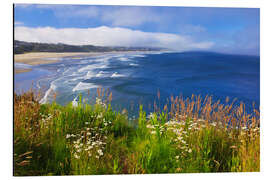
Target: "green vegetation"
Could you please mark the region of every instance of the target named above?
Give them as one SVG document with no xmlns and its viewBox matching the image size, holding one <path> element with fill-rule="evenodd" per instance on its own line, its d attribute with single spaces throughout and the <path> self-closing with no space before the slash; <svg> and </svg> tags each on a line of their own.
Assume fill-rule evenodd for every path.
<svg viewBox="0 0 270 180">
<path fill-rule="evenodd" d="M 103 46 L 85 45 L 77 46 L 73 45 L 69 45 L 60 43 L 56 44 L 48 43 L 41 43 L 27 42 L 14 40 L 14 53 L 16 54 L 20 54 L 30 52 L 102 52 L 121 51 L 158 51 L 163 49 L 161 48 L 139 47 L 113 47 Z"/>
<path fill-rule="evenodd" d="M 170 104 L 163 107 L 147 116 L 141 105 L 138 118 L 129 121 L 126 113 L 114 112 L 110 105 L 112 95 L 105 97 L 99 93 L 94 106 L 80 103 L 75 108 L 71 103 L 65 106 L 61 106 L 55 103 L 43 105 L 39 104 L 34 93 L 30 92 L 21 95 L 14 95 L 14 176 L 57 175 L 101 174 L 174 173 L 217 172 L 241 172 L 260 171 L 260 142 L 259 113 L 256 109 L 253 114 L 247 114 L 243 103 L 236 107 L 212 102 L 210 96 L 203 99 L 199 96 L 193 96 L 187 99 L 171 97 Z"/>
</svg>

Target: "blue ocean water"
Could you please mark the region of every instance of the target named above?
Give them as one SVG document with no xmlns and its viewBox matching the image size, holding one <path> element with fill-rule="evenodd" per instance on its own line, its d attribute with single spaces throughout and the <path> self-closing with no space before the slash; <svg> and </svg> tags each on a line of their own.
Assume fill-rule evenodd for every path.
<svg viewBox="0 0 270 180">
<path fill-rule="evenodd" d="M 95 92 L 98 87 L 108 88 L 113 95 L 113 108 L 117 110 L 125 108 L 129 110 L 131 114 L 137 112 L 139 104 L 143 104 L 147 112 L 153 111 L 153 104 L 157 99 L 157 92 L 160 91 L 160 98 L 159 102 L 161 106 L 165 104 L 167 100 L 171 95 L 176 96 L 190 97 L 192 94 L 204 96 L 211 95 L 214 101 L 220 100 L 224 104 L 227 96 L 231 99 L 237 98 L 236 103 L 244 102 L 248 111 L 251 111 L 253 101 L 259 108 L 260 100 L 260 56 L 231 55 L 207 52 L 194 52 L 174 53 L 170 53 L 150 53 L 146 54 L 140 53 L 118 53 L 108 54 L 96 57 L 88 57 L 64 58 L 58 63 L 37 66 L 38 72 L 34 71 L 15 75 L 15 88 L 20 89 L 16 87 L 16 83 L 26 81 L 30 77 L 34 77 L 37 72 L 37 78 L 33 78 L 37 87 L 44 87 L 46 92 L 41 102 L 45 103 L 53 101 L 53 92 L 57 92 L 56 101 L 61 104 L 65 104 L 71 101 L 81 93 L 84 98 L 89 98 L 89 101 L 93 102 Z"/>
</svg>

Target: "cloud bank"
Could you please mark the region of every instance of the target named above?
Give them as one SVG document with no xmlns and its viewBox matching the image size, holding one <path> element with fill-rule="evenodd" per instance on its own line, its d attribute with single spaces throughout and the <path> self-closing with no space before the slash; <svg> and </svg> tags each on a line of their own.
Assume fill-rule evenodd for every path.
<svg viewBox="0 0 270 180">
<path fill-rule="evenodd" d="M 15 28 L 15 39 L 18 40 L 30 42 L 53 43 L 62 43 L 74 45 L 84 45 L 111 46 L 125 46 L 148 47 L 159 47 L 182 51 L 203 49 L 202 50 L 211 48 L 215 44 L 212 42 L 203 41 L 201 42 L 197 42 L 189 36 L 183 36 L 176 34 L 164 33 L 150 32 L 146 32 L 124 28 L 113 28 L 105 26 L 102 26 L 94 28 L 63 28 L 59 29 L 51 27 L 44 27 L 34 28 L 19 26 Z"/>
</svg>

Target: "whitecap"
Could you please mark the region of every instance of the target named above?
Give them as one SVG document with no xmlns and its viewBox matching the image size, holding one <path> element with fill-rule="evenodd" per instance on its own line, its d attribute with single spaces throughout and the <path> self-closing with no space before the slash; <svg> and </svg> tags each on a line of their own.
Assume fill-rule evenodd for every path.
<svg viewBox="0 0 270 180">
<path fill-rule="evenodd" d="M 106 77 L 106 73 L 104 71 L 100 71 L 97 75 L 96 73 L 96 77 Z"/>
<path fill-rule="evenodd" d="M 119 57 L 118 60 L 123 61 L 129 61 L 131 60 L 125 57 Z"/>
<path fill-rule="evenodd" d="M 84 79 L 91 79 L 89 78 L 95 77 L 95 73 L 91 71 L 88 71 L 86 75 L 85 74 Z"/>
<path fill-rule="evenodd" d="M 98 64 L 94 64 L 88 65 L 79 69 L 78 72 L 92 71 L 96 69 L 102 69 L 108 67 L 108 65 L 106 64 L 96 63 Z"/>
<path fill-rule="evenodd" d="M 88 90 L 86 89 L 98 88 L 98 86 L 92 83 L 89 83 L 79 82 L 73 89 L 72 91 L 74 92 L 75 91 Z"/>
<path fill-rule="evenodd" d="M 146 55 L 138 54 L 135 54 L 130 56 L 134 57 L 146 57 Z"/>
<path fill-rule="evenodd" d="M 76 77 L 71 79 L 68 81 L 72 81 L 70 82 L 80 80 L 83 78 L 81 77 Z"/>
<path fill-rule="evenodd" d="M 48 103 L 49 101 L 49 99 L 51 99 L 53 95 L 54 91 L 55 92 L 57 88 L 57 86 L 52 82 L 49 89 L 47 90 L 44 96 L 39 102 L 42 104 Z"/>
<path fill-rule="evenodd" d="M 138 66 L 140 65 L 133 63 L 128 64 L 131 66 Z"/>
<path fill-rule="evenodd" d="M 82 72 L 91 70 L 92 68 L 93 70 L 93 65 L 88 65 L 86 66 L 85 66 L 79 69 L 78 72 Z"/>
<path fill-rule="evenodd" d="M 119 74 L 116 72 L 112 74 L 111 77 L 111 78 L 124 77 L 126 77 L 124 75 L 120 74 Z"/>
</svg>

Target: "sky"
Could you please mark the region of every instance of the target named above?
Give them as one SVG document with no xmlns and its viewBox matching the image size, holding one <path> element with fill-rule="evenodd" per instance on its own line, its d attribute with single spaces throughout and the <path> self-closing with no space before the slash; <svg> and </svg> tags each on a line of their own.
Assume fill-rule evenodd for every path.
<svg viewBox="0 0 270 180">
<path fill-rule="evenodd" d="M 14 35 L 16 40 L 32 42 L 53 43 L 62 43 L 76 45 L 84 45 L 89 44 L 101 46 L 117 46 L 156 47 L 167 48 L 178 51 L 209 51 L 233 54 L 259 55 L 260 49 L 260 10 L 257 8 L 218 8 L 196 7 L 175 7 L 153 6 L 117 6 L 71 5 L 19 4 L 15 4 L 14 11 Z"/>
</svg>

